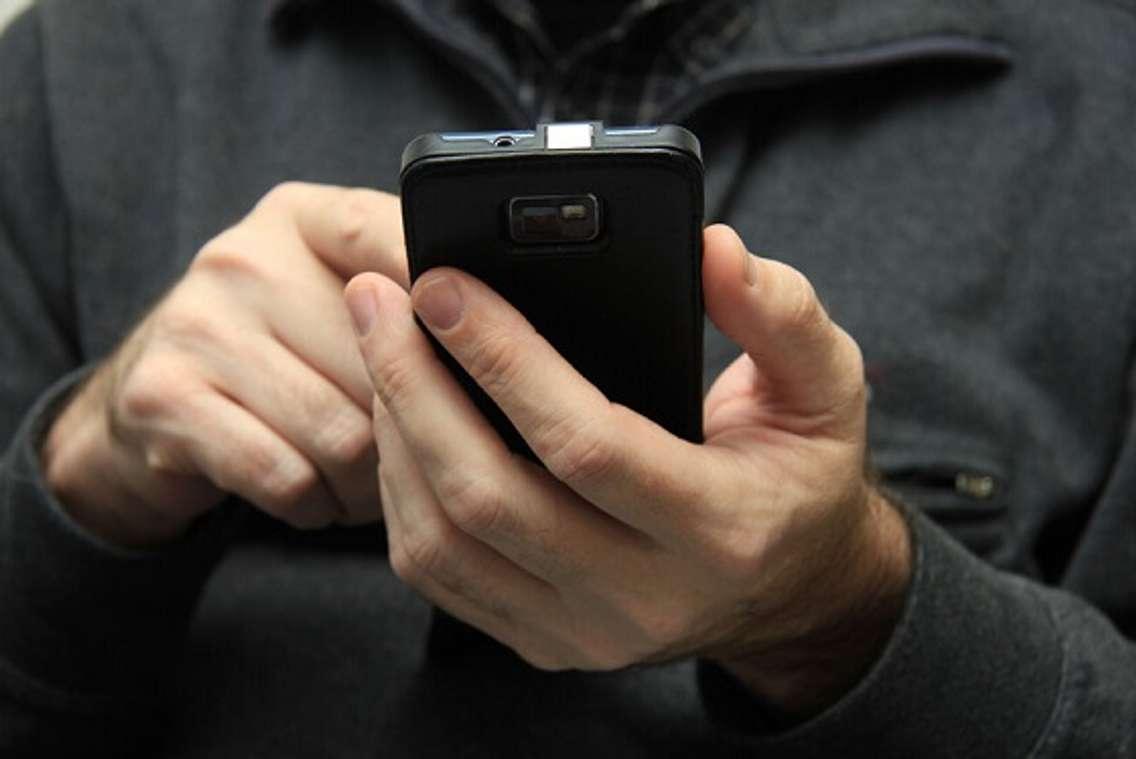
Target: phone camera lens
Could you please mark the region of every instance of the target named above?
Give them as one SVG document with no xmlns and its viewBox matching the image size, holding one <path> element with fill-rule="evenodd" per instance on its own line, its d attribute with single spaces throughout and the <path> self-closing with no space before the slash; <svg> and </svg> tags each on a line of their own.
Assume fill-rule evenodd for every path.
<svg viewBox="0 0 1136 759">
<path fill-rule="evenodd" d="M 581 195 L 529 196 L 511 198 L 507 208 L 509 227 L 512 238 L 516 243 L 541 245 L 563 245 L 575 243 L 587 243 L 596 240 L 601 230 L 600 207 L 598 199 L 592 194 Z"/>
<path fill-rule="evenodd" d="M 498 147 L 510 147 L 516 145 L 516 141 L 511 135 L 501 135 L 494 140 L 493 144 Z"/>
</svg>

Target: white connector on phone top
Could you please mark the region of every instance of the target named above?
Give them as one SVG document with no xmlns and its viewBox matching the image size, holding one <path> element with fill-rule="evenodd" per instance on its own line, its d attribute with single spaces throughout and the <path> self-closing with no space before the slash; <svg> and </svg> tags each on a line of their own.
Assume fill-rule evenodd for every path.
<svg viewBox="0 0 1136 759">
<path fill-rule="evenodd" d="M 594 133 L 594 127 L 592 123 L 560 123 L 546 125 L 546 150 L 570 150 L 589 149 L 593 147 Z"/>
</svg>

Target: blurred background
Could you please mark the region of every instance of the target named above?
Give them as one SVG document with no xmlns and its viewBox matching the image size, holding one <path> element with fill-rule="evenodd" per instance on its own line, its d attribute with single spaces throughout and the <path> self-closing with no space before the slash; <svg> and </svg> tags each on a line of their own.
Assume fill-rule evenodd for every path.
<svg viewBox="0 0 1136 759">
<path fill-rule="evenodd" d="M 6 26 L 12 17 L 20 10 L 30 3 L 30 0 L 0 0 L 0 29 Z"/>
</svg>

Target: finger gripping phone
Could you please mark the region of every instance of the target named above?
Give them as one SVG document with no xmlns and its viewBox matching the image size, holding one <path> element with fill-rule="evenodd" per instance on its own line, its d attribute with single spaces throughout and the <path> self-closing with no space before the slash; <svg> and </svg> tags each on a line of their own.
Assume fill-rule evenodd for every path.
<svg viewBox="0 0 1136 759">
<path fill-rule="evenodd" d="M 673 125 L 605 129 L 601 122 L 541 125 L 530 131 L 428 134 L 414 139 L 404 151 L 401 175 L 402 208 L 411 280 L 437 266 L 453 266 L 478 277 L 515 306 L 546 339 L 611 401 L 630 407 L 686 440 L 702 441 L 702 346 L 703 310 L 701 281 L 703 173 L 698 141 L 689 131 Z M 435 349 L 511 449 L 533 455 L 510 422 L 435 340 Z"/>
<path fill-rule="evenodd" d="M 675 126 L 608 129 L 597 122 L 541 125 L 530 131 L 428 134 L 414 139 L 403 153 L 401 180 L 403 221 L 412 282 L 434 266 L 455 266 L 481 279 L 520 311 L 546 340 L 607 397 L 650 418 L 672 433 L 691 441 L 702 441 L 701 394 L 703 309 L 701 281 L 703 173 L 698 142 L 690 132 Z M 434 660 L 459 659 L 495 642 L 436 608 L 427 644 Z M 510 448 L 536 461 L 536 457 L 506 416 L 424 327 L 436 352 Z"/>
</svg>

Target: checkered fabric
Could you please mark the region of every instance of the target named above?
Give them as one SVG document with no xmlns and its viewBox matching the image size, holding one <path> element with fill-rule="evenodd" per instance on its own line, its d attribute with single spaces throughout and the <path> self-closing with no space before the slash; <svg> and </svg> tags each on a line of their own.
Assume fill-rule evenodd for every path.
<svg viewBox="0 0 1136 759">
<path fill-rule="evenodd" d="M 581 39 L 565 51 L 556 50 L 542 26 L 540 17 L 531 0 L 489 0 L 495 19 L 482 16 L 485 32 L 493 33 L 517 68 L 522 102 L 543 120 L 595 119 L 621 124 L 656 122 L 664 105 L 699 87 L 701 74 L 727 56 L 756 20 L 754 3 L 743 0 L 710 0 L 702 3 L 689 0 L 634 0 L 611 27 Z"/>
</svg>

